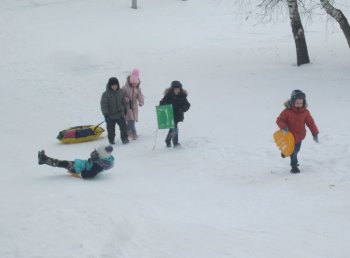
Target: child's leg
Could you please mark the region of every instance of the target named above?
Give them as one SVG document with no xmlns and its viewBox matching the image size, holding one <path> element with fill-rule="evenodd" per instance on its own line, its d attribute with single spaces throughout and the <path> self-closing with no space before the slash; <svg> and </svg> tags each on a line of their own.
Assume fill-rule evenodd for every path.
<svg viewBox="0 0 350 258">
<path fill-rule="evenodd" d="M 64 168 L 73 172 L 74 172 L 74 162 L 70 161 L 69 161 L 54 159 L 50 157 L 46 156 L 46 155 L 44 151 L 39 151 L 38 156 L 38 161 L 39 165 L 45 164 L 53 167 L 57 167 Z"/>
<path fill-rule="evenodd" d="M 170 128 L 167 136 L 165 141 L 167 145 L 167 147 L 171 147 L 171 139 L 173 142 L 174 146 L 178 145 L 178 130 L 177 123 L 175 123 L 175 128 Z"/>
<path fill-rule="evenodd" d="M 296 167 L 298 166 L 298 160 L 297 156 L 299 151 L 300 151 L 301 146 L 301 142 L 297 144 L 295 144 L 295 146 L 294 151 L 292 155 L 290 156 L 291 162 L 292 169 L 294 167 Z"/>
<path fill-rule="evenodd" d="M 131 121 L 133 120 L 128 120 L 126 121 L 127 127 L 127 129 L 128 137 L 132 137 L 131 126 Z"/>
<path fill-rule="evenodd" d="M 177 123 L 174 129 L 174 133 L 173 136 L 174 134 L 172 141 L 173 139 L 173 145 L 175 146 L 179 145 L 178 140 L 178 130 Z"/>
<path fill-rule="evenodd" d="M 131 132 L 132 134 L 136 134 L 135 121 L 133 120 L 127 120 L 127 128 L 128 132 Z"/>
<path fill-rule="evenodd" d="M 135 125 L 135 121 L 133 120 L 129 121 L 130 123 L 130 129 L 133 135 L 136 135 L 137 134 Z"/>
<path fill-rule="evenodd" d="M 112 120 L 108 122 L 107 123 L 107 130 L 109 143 L 113 144 L 114 143 L 115 135 L 115 130 L 116 120 Z"/>
<path fill-rule="evenodd" d="M 173 128 L 170 128 L 168 132 L 167 136 L 165 140 L 167 147 L 171 147 L 171 141 L 173 134 Z"/>
<path fill-rule="evenodd" d="M 133 120 L 129 120 L 128 123 L 129 121 L 130 134 L 133 140 L 136 140 L 138 136 L 137 135 L 135 124 L 137 123 Z"/>
<path fill-rule="evenodd" d="M 128 140 L 127 127 L 125 118 L 120 118 L 122 119 L 118 119 L 117 122 L 118 125 L 120 130 L 120 137 L 122 141 L 123 144 L 124 142 L 124 144 L 129 142 Z"/>
</svg>

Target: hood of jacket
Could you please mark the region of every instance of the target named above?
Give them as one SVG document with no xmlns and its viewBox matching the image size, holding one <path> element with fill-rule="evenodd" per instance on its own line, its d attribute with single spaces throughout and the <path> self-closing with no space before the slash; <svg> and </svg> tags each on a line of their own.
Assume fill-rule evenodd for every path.
<svg viewBox="0 0 350 258">
<path fill-rule="evenodd" d="M 125 85 L 127 87 L 133 87 L 131 84 L 130 80 L 130 76 L 131 75 L 127 76 L 127 79 Z M 135 87 L 136 88 L 138 88 L 140 85 L 141 82 L 140 79 L 138 83 Z"/>
<path fill-rule="evenodd" d="M 174 90 L 170 87 L 166 89 L 165 88 L 164 95 L 170 94 L 168 93 L 172 93 L 174 94 L 172 90 Z M 181 89 L 181 90 L 179 94 L 179 95 L 183 95 L 187 97 L 188 94 L 186 90 L 182 88 Z"/>
<path fill-rule="evenodd" d="M 292 108 L 291 101 L 289 100 L 285 101 L 284 104 L 285 108 L 290 109 L 296 112 L 303 112 L 307 109 L 308 105 L 306 104 L 302 107 L 301 108 L 293 107 Z"/>
<path fill-rule="evenodd" d="M 112 86 L 107 83 L 106 86 L 106 91 L 109 91 L 114 92 L 111 87 Z M 120 90 L 120 86 L 119 85 L 116 91 L 116 92 Z"/>
</svg>

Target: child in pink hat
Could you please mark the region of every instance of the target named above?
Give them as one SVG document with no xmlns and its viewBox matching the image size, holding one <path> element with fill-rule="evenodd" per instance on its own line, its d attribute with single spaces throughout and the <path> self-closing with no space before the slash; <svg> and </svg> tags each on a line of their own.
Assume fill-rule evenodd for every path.
<svg viewBox="0 0 350 258">
<path fill-rule="evenodd" d="M 134 68 L 131 73 L 130 76 L 130 83 L 135 85 L 136 84 L 140 83 L 139 82 L 140 71 L 136 68 Z"/>
<path fill-rule="evenodd" d="M 140 71 L 136 68 L 134 68 L 131 73 L 127 78 L 126 82 L 123 88 L 125 92 L 125 97 L 127 105 L 127 112 L 126 116 L 128 135 L 131 139 L 136 140 L 138 136 L 136 129 L 135 124 L 138 120 L 138 107 L 144 105 L 144 97 L 141 90 L 140 85 Z"/>
</svg>

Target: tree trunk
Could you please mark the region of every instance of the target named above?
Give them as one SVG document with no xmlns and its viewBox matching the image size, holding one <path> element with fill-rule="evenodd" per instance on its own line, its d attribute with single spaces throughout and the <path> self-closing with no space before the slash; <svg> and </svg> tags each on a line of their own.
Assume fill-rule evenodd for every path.
<svg viewBox="0 0 350 258">
<path fill-rule="evenodd" d="M 350 48 L 350 27 L 346 17 L 345 16 L 342 12 L 341 10 L 337 9 L 333 6 L 332 6 L 328 0 L 320 0 L 322 6 L 325 10 L 327 14 L 334 18 L 339 24 L 344 34 Z"/>
<path fill-rule="evenodd" d="M 137 9 L 137 0 L 132 0 L 132 7 L 133 9 Z"/>
<path fill-rule="evenodd" d="M 305 64 L 310 63 L 307 46 L 304 31 L 299 13 L 298 8 L 297 0 L 287 0 L 288 4 L 290 20 L 293 34 L 296 46 L 297 60 L 297 65 L 299 66 Z"/>
</svg>

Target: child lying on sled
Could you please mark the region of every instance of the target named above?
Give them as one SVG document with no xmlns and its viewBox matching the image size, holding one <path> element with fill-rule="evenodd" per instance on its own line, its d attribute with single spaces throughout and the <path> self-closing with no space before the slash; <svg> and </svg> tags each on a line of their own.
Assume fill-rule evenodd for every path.
<svg viewBox="0 0 350 258">
<path fill-rule="evenodd" d="M 41 165 L 45 164 L 54 167 L 59 167 L 67 169 L 72 176 L 81 177 L 85 179 L 95 177 L 99 173 L 105 170 L 112 168 L 114 164 L 114 158 L 111 154 L 113 150 L 113 146 L 100 146 L 100 147 L 92 151 L 89 158 L 87 160 L 77 159 L 73 161 L 60 160 L 56 159 L 46 156 L 45 151 L 43 150 L 38 152 L 38 164 Z"/>
</svg>

